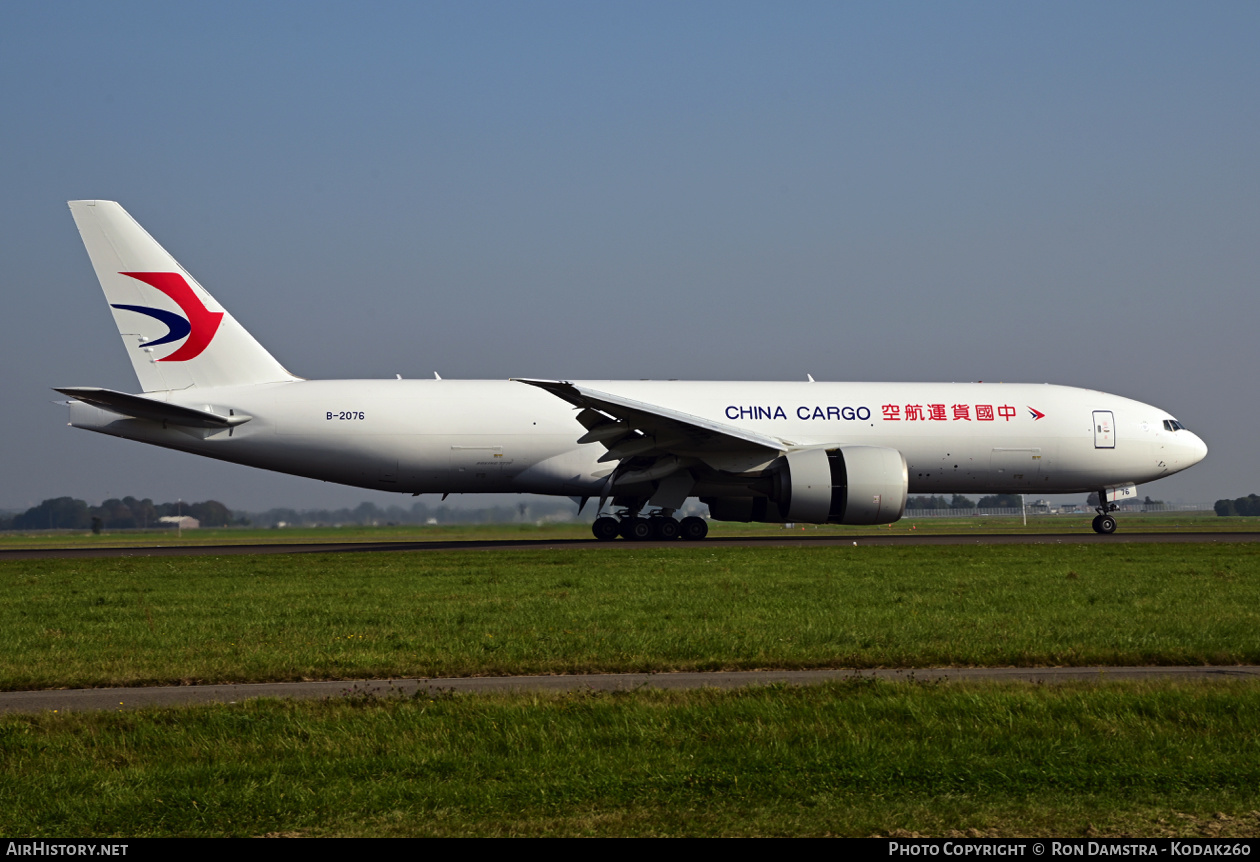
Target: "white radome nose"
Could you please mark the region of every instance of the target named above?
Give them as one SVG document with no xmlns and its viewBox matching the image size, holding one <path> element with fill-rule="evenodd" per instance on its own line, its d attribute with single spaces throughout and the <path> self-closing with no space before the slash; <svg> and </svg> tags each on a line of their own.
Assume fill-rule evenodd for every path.
<svg viewBox="0 0 1260 862">
<path fill-rule="evenodd" d="M 1206 457 L 1207 451 L 1206 444 L 1196 434 L 1184 429 L 1178 429 L 1172 436 L 1171 442 L 1166 446 L 1165 454 L 1170 472 L 1180 472 L 1200 462 Z"/>
<path fill-rule="evenodd" d="M 1186 451 L 1185 461 L 1187 467 L 1196 464 L 1204 459 L 1207 454 L 1207 447 L 1203 440 L 1193 433 L 1186 431 L 1186 438 L 1182 443 Z"/>
</svg>

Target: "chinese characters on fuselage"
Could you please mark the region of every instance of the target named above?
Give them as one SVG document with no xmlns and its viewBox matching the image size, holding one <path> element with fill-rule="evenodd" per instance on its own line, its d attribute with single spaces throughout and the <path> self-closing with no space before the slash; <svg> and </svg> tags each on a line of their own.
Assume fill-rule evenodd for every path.
<svg viewBox="0 0 1260 862">
<path fill-rule="evenodd" d="M 884 421 L 996 421 L 1000 419 L 1009 422 L 1018 414 L 1017 409 L 1009 404 L 995 406 L 991 404 L 885 404 L 880 407 Z M 786 420 L 792 417 L 805 421 L 864 421 L 871 419 L 872 413 L 869 407 L 804 405 L 786 409 L 780 405 L 730 405 L 725 408 L 725 417 L 731 420 Z M 1040 418 L 1034 411 L 1034 418 Z"/>
</svg>

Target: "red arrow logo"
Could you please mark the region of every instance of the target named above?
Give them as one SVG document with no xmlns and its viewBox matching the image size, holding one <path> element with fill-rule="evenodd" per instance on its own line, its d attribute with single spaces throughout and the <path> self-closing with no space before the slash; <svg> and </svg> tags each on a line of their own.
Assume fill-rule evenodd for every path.
<svg viewBox="0 0 1260 862">
<path fill-rule="evenodd" d="M 1028 408 L 1034 420 L 1034 421 L 1039 420 L 1045 417 L 1045 414 L 1033 408 L 1029 407 Z"/>
<path fill-rule="evenodd" d="M 141 281 L 159 290 L 175 302 L 186 313 L 189 324 L 188 338 L 178 350 L 156 361 L 185 361 L 200 355 L 211 342 L 223 317 L 223 312 L 210 312 L 181 275 L 167 272 L 123 272 L 119 273 Z"/>
</svg>

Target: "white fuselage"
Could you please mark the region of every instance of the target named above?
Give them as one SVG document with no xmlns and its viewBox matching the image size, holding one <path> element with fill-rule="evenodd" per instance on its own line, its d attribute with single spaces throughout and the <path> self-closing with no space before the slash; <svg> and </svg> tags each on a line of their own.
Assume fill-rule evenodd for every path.
<svg viewBox="0 0 1260 862">
<path fill-rule="evenodd" d="M 408 380 L 344 380 L 283 382 L 147 393 L 151 397 L 190 407 L 252 417 L 231 429 L 175 428 L 154 421 L 129 418 L 82 403 L 71 404 L 71 425 L 246 465 L 355 486 L 411 493 L 517 492 L 572 496 L 597 496 L 616 464 L 597 461 L 607 450 L 599 443 L 576 444 L 586 429 L 576 420 L 578 410 L 543 390 L 515 381 Z M 1097 391 L 1053 385 L 1005 384 L 603 381 L 586 384 L 601 391 L 780 439 L 793 446 L 864 445 L 898 449 L 907 462 L 910 493 L 1074 493 L 1152 481 L 1188 468 L 1203 458 L 1207 447 L 1190 430 L 1169 430 L 1170 414 L 1151 405 Z"/>
</svg>

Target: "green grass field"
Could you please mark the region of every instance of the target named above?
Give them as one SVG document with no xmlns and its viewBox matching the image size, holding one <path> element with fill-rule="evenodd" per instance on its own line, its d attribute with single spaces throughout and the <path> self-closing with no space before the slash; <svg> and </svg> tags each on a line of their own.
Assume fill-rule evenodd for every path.
<svg viewBox="0 0 1260 862">
<path fill-rule="evenodd" d="M 1260 687 L 1252 684 L 934 685 L 867 682 L 769 689 L 275 702 L 95 714 L 0 716 L 0 832 L 23 836 L 258 835 L 850 835 L 895 834 L 1260 836 Z M 1248 544 L 721 548 L 700 546 L 648 547 L 626 543 L 612 548 L 63 560 L 0 563 L 0 688 L 246 680 L 828 666 L 1260 663 L 1260 547 Z"/>
<path fill-rule="evenodd" d="M 1260 546 L 1251 544 L 750 548 L 644 547 L 628 544 L 615 548 L 397 553 L 122 558 L 0 562 L 0 622 L 6 635 L 0 689 L 198 682 L 723 669 L 962 665 L 1223 664 L 1260 662 Z"/>
<path fill-rule="evenodd" d="M 1260 819 L 1260 687 L 1245 685 L 978 686 L 864 682 L 805 688 L 773 687 L 735 691 L 661 692 L 253 703 L 132 713 L 0 717 L 0 831 L 10 836 L 445 835 L 858 835 L 892 834 L 1079 837 L 1101 835 L 1254 837 Z"/>
</svg>

